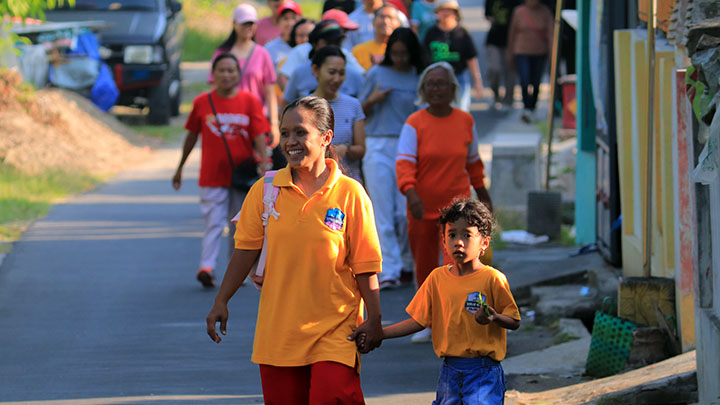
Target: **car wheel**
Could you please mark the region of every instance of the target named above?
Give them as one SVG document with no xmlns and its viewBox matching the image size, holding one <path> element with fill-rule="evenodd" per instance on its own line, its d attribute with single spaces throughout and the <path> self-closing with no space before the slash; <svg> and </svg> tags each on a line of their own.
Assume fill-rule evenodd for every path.
<svg viewBox="0 0 720 405">
<path fill-rule="evenodd" d="M 176 117 L 180 114 L 180 108 L 182 97 L 181 75 L 179 65 L 176 70 L 169 88 L 169 94 L 171 94 L 171 116 Z"/>
<path fill-rule="evenodd" d="M 148 104 L 149 108 L 148 123 L 152 125 L 168 125 L 171 114 L 171 100 L 169 95 L 170 75 L 166 74 L 160 84 L 150 89 Z"/>
</svg>

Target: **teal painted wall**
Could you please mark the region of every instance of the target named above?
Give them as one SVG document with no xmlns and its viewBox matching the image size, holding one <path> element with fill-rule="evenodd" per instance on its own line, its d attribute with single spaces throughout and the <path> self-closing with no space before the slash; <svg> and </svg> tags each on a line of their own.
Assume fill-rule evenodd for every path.
<svg viewBox="0 0 720 405">
<path fill-rule="evenodd" d="M 579 0 L 577 4 L 578 14 L 577 51 L 576 55 L 577 77 L 577 98 L 578 106 L 576 118 L 577 129 L 576 184 L 575 211 L 576 243 L 581 245 L 594 243 L 596 239 L 596 162 L 595 149 L 596 115 L 593 98 L 591 82 L 589 49 L 590 35 L 590 8 L 594 6 L 595 0 Z"/>
</svg>

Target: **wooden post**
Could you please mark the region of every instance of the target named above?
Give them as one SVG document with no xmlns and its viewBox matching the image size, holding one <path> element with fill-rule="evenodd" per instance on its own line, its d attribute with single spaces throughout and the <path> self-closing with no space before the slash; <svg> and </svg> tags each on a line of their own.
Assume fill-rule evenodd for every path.
<svg viewBox="0 0 720 405">
<path fill-rule="evenodd" d="M 656 4 L 657 0 L 648 0 L 648 7 L 647 39 L 648 49 L 648 112 L 647 116 L 648 122 L 647 128 L 648 134 L 647 154 L 646 197 L 646 204 L 644 248 L 643 275 L 646 278 L 651 276 L 652 234 L 652 204 L 653 160 L 654 138 L 655 72 L 655 66 L 656 62 L 655 58 L 656 14 Z"/>
<path fill-rule="evenodd" d="M 547 143 L 548 147 L 547 156 L 545 187 L 546 192 L 550 190 L 550 179 L 552 152 L 553 124 L 554 111 L 555 91 L 557 80 L 557 68 L 560 43 L 561 11 L 562 13 L 563 0 L 556 0 L 556 7 L 553 40 L 550 79 L 550 93 L 547 132 Z M 534 89 L 535 92 L 540 89 Z"/>
</svg>

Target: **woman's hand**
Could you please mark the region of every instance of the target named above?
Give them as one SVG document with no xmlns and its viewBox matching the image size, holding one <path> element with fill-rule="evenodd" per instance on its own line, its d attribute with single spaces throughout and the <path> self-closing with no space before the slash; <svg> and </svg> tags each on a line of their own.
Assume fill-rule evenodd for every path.
<svg viewBox="0 0 720 405">
<path fill-rule="evenodd" d="M 424 206 L 422 201 L 413 188 L 407 190 L 406 195 L 408 208 L 413 217 L 418 220 L 422 220 L 424 213 Z"/>
<path fill-rule="evenodd" d="M 271 124 L 271 137 L 268 147 L 269 145 L 271 149 L 273 149 L 278 146 L 280 138 L 279 124 L 277 123 L 273 123 L 275 124 Z"/>
<path fill-rule="evenodd" d="M 476 98 L 478 99 L 482 99 L 483 97 L 483 86 L 481 81 L 477 81 L 476 79 L 475 84 Z"/>
<path fill-rule="evenodd" d="M 382 85 L 378 84 L 377 86 L 368 97 L 367 101 L 371 104 L 376 104 L 385 101 L 389 94 L 389 93 L 393 91 L 393 88 L 389 88 L 384 90 L 380 90 Z"/>
<path fill-rule="evenodd" d="M 368 353 L 376 348 L 381 346 L 383 338 L 383 333 L 381 323 L 379 320 L 374 321 L 370 320 L 367 320 L 352 332 L 352 334 L 348 336 L 348 340 L 355 340 L 359 352 L 364 354 Z"/>
<path fill-rule="evenodd" d="M 206 319 L 207 327 L 207 332 L 209 336 L 214 342 L 218 343 L 222 340 L 216 331 L 215 326 L 217 322 L 220 322 L 220 332 L 223 336 L 227 334 L 227 329 L 228 311 L 227 304 L 223 304 L 216 301 Z"/>
<path fill-rule="evenodd" d="M 344 159 L 349 151 L 350 145 L 345 143 L 341 143 L 339 144 L 333 144 L 333 146 L 337 155 L 340 160 Z"/>
<path fill-rule="evenodd" d="M 182 173 L 180 169 L 178 169 L 174 175 L 172 179 L 172 185 L 173 187 L 176 191 L 180 189 L 182 184 Z"/>
</svg>

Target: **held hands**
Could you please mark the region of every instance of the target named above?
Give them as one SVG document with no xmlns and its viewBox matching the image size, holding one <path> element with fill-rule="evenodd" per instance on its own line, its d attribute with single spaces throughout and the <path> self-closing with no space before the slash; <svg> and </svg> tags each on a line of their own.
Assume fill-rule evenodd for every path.
<svg viewBox="0 0 720 405">
<path fill-rule="evenodd" d="M 475 319 L 479 324 L 486 325 L 496 320 L 498 315 L 496 311 L 490 305 L 484 305 L 476 311 L 474 315 Z"/>
<path fill-rule="evenodd" d="M 365 354 L 381 346 L 383 338 L 383 332 L 380 322 L 371 322 L 367 320 L 357 328 L 353 330 L 352 334 L 348 336 L 347 340 L 355 341 L 359 352 Z"/>
<path fill-rule="evenodd" d="M 215 327 L 216 323 L 220 321 L 220 333 L 223 335 L 227 335 L 227 330 L 228 310 L 226 304 L 221 304 L 216 302 L 208 315 L 206 319 L 207 327 L 207 333 L 212 340 L 217 343 L 220 343 L 222 339 L 220 337 L 217 333 Z"/>
</svg>

